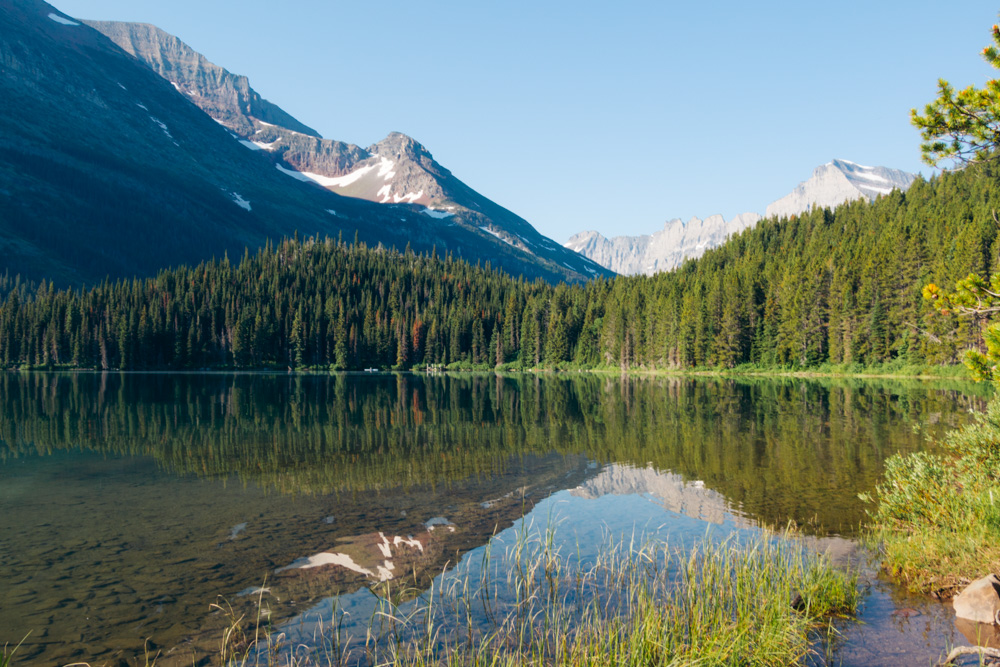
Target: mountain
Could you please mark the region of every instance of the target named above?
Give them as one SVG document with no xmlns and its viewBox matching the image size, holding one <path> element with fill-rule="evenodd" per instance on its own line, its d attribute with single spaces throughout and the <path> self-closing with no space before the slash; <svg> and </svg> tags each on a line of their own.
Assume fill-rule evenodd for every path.
<svg viewBox="0 0 1000 667">
<path fill-rule="evenodd" d="M 668 221 L 663 229 L 650 235 L 606 237 L 595 231 L 581 232 L 570 237 L 565 246 L 590 258 L 605 267 L 618 273 L 631 275 L 643 273 L 648 275 L 677 268 L 685 259 L 700 257 L 706 250 L 720 245 L 731 235 L 758 224 L 762 217 L 755 213 L 743 213 L 727 222 L 719 214 L 702 220 L 695 217 L 685 223 L 678 219 Z M 845 160 L 836 159 L 815 169 L 811 178 L 798 186 L 789 194 L 767 206 L 765 217 L 770 218 L 801 214 L 815 207 L 834 208 L 844 202 L 862 198 L 870 201 L 895 189 L 906 191 L 917 175 L 894 169 L 864 166 Z"/>
<path fill-rule="evenodd" d="M 727 222 L 721 215 L 711 216 L 703 220 L 695 217 L 686 222 L 676 219 L 668 221 L 662 229 L 650 235 L 634 236 L 620 236 L 609 239 L 594 231 L 581 232 L 571 237 L 564 246 L 590 258 L 603 266 L 621 274 L 652 274 L 677 268 L 685 259 L 699 257 L 708 249 L 722 244 L 728 236 L 753 226 L 759 221 L 760 216 L 754 213 L 744 213 Z"/>
<path fill-rule="evenodd" d="M 548 241 L 524 222 L 522 231 L 483 231 L 489 225 L 476 215 L 427 210 L 418 204 L 380 205 L 332 192 L 281 172 L 267 151 L 250 150 L 176 88 L 100 32 L 38 0 L 11 0 L 0 5 L 0 171 L 0 272 L 65 285 L 100 282 L 105 278 L 153 274 L 163 267 L 227 255 L 237 257 L 272 240 L 301 233 L 325 235 L 402 248 L 410 244 L 415 251 L 447 253 L 473 261 L 486 261 L 515 275 L 577 281 L 607 272 L 568 251 L 548 252 Z M 238 76 L 224 85 L 235 106 L 262 123 L 283 122 L 308 141 L 323 141 L 259 96 Z M 518 232 L 528 241 L 509 239 Z"/>
<path fill-rule="evenodd" d="M 832 209 L 844 202 L 862 198 L 872 201 L 880 195 L 888 194 L 894 189 L 907 190 L 917 176 L 900 170 L 877 166 L 873 167 L 860 165 L 846 160 L 835 159 L 828 163 L 816 168 L 810 178 L 797 186 L 791 193 L 769 205 L 766 209 L 765 217 L 782 217 L 800 214 L 815 207 Z"/>
<path fill-rule="evenodd" d="M 549 274 L 575 281 L 599 275 L 611 275 L 601 266 L 568 250 L 537 232 L 528 222 L 472 189 L 438 163 L 423 145 L 402 133 L 393 132 L 376 144 L 363 148 L 353 144 L 326 139 L 254 91 L 246 78 L 217 66 L 176 37 L 152 25 L 122 22 L 84 21 L 152 69 L 198 107 L 231 132 L 241 146 L 272 161 L 277 171 L 300 181 L 317 184 L 337 194 L 389 205 L 423 224 L 463 227 L 466 232 L 476 235 L 489 247 L 508 246 L 505 250 L 526 262 L 541 263 Z"/>
</svg>

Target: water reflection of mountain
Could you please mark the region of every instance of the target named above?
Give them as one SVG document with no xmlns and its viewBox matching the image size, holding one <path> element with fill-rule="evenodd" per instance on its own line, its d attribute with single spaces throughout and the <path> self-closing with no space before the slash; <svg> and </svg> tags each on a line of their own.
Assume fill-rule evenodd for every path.
<svg viewBox="0 0 1000 667">
<path fill-rule="evenodd" d="M 556 490 L 579 488 L 595 494 L 610 490 L 651 492 L 668 509 L 709 519 L 730 507 L 758 522 L 810 522 L 819 534 L 855 526 L 863 514 L 854 494 L 873 485 L 887 455 L 924 446 L 924 436 L 941 430 L 979 400 L 952 386 L 898 383 L 649 379 L 572 375 L 352 376 L 41 374 L 0 374 L 0 560 L 5 566 L 5 597 L 0 602 L 0 641 L 17 642 L 29 628 L 34 634 L 18 654 L 23 663 L 109 662 L 141 654 L 144 636 L 161 646 L 185 645 L 192 656 L 216 639 L 221 618 L 205 615 L 218 593 L 231 597 L 268 579 L 276 622 L 313 600 L 372 584 L 387 571 L 420 591 L 441 568 L 479 545 Z M 600 475 L 630 466 L 642 473 L 632 481 Z M 324 560 L 353 567 L 290 567 Z"/>
<path fill-rule="evenodd" d="M 384 489 L 327 495 L 276 494 L 249 482 L 246 486 L 166 474 L 140 459 L 81 452 L 60 453 L 34 461 L 26 473 L 23 458 L 0 466 L 0 560 L 4 565 L 4 595 L 0 602 L 0 644 L 31 634 L 18 653 L 18 665 L 49 665 L 85 661 L 91 664 L 141 664 L 144 640 L 169 652 L 156 661 L 160 666 L 196 664 L 216 652 L 226 619 L 208 607 L 223 595 L 239 613 L 254 619 L 253 596 L 238 594 L 263 585 L 270 590 L 266 600 L 276 623 L 323 597 L 376 584 L 379 579 L 348 568 L 282 569 L 302 558 L 321 553 L 346 553 L 362 569 L 389 568 L 410 587 L 424 587 L 446 565 L 513 523 L 539 501 L 568 484 L 579 484 L 591 470 L 582 456 L 523 456 L 505 466 L 504 473 L 451 483 L 446 488 Z M 392 545 L 387 555 L 383 550 L 385 541 Z"/>
<path fill-rule="evenodd" d="M 651 466 L 637 468 L 626 465 L 613 464 L 607 466 L 596 475 L 570 491 L 571 495 L 581 498 L 594 499 L 607 495 L 640 495 L 650 497 L 669 511 L 702 521 L 720 524 L 727 518 L 734 518 L 733 509 L 722 494 L 706 488 L 702 480 L 687 481 L 682 475 L 657 470 Z"/>
<path fill-rule="evenodd" d="M 6 374 L 0 376 L 0 461 L 68 449 L 153 457 L 162 467 L 177 474 L 216 477 L 232 476 L 292 494 L 320 494 L 445 485 L 466 479 L 502 473 L 514 456 L 554 452 L 671 471 L 689 480 L 701 480 L 745 513 L 764 522 L 782 524 L 790 519 L 821 532 L 852 530 L 864 517 L 856 492 L 872 488 L 887 455 L 925 447 L 925 438 L 962 419 L 964 410 L 982 399 L 967 394 L 972 385 L 889 382 L 778 380 L 707 380 L 518 375 L 441 376 L 397 375 L 365 376 Z"/>
</svg>

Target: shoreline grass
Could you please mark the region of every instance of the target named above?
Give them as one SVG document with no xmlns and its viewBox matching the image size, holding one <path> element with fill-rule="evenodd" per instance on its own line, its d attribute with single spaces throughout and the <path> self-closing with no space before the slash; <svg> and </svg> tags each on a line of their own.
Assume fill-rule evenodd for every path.
<svg viewBox="0 0 1000 667">
<path fill-rule="evenodd" d="M 465 362 L 455 362 L 439 367 L 420 364 L 407 368 L 381 368 L 377 372 L 450 373 L 576 373 L 621 376 L 680 377 L 716 377 L 839 378 L 917 380 L 947 380 L 973 384 L 963 365 L 910 364 L 893 361 L 874 365 L 824 363 L 812 366 L 773 366 L 748 363 L 729 368 L 725 367 L 703 366 L 687 368 L 656 368 L 634 367 L 623 369 L 613 366 L 598 365 L 594 366 L 563 362 L 553 366 L 533 366 L 510 362 L 495 366 Z M 13 373 L 34 372 L 77 373 L 174 374 L 267 374 L 296 375 L 363 374 L 365 370 L 332 370 L 328 368 L 304 366 L 294 370 L 275 367 L 246 368 L 220 367 L 193 369 L 144 369 L 132 370 L 83 368 L 68 366 L 2 368 Z"/>
<path fill-rule="evenodd" d="M 416 594 L 400 582 L 381 585 L 379 598 L 363 632 L 351 637 L 345 627 L 345 615 L 335 607 L 329 619 L 320 619 L 310 642 L 287 641 L 283 634 L 261 633 L 254 626 L 229 634 L 246 638 L 257 632 L 267 638 L 245 647 L 238 658 L 223 644 L 225 664 L 245 666 L 368 665 L 411 667 L 482 665 L 505 667 L 519 665 L 783 665 L 805 664 L 834 638 L 831 619 L 855 614 L 861 595 L 856 574 L 835 568 L 826 556 L 810 552 L 802 541 L 787 533 L 777 536 L 765 532 L 747 540 L 704 541 L 692 550 L 676 550 L 661 541 L 636 548 L 626 543 L 608 544 L 593 564 L 576 563 L 553 547 L 550 531 L 537 540 L 519 539 L 514 548 L 493 560 L 487 547 L 483 561 L 493 566 L 442 576 L 430 590 Z"/>
<path fill-rule="evenodd" d="M 875 504 L 867 538 L 882 554 L 884 567 L 892 577 L 915 592 L 928 593 L 940 598 L 951 597 L 962 585 L 1000 569 L 1000 399 L 993 399 L 984 412 L 976 414 L 974 422 L 950 434 L 945 440 L 946 455 L 920 453 L 887 459 L 884 481 L 876 486 L 874 494 L 862 495 L 862 499 Z"/>
</svg>

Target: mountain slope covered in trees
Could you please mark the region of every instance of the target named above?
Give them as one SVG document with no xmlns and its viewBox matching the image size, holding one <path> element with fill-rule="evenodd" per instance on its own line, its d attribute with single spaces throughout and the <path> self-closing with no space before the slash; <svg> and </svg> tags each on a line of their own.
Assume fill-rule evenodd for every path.
<svg viewBox="0 0 1000 667">
<path fill-rule="evenodd" d="M 936 363 L 957 361 L 960 351 L 979 342 L 977 322 L 939 314 L 922 302 L 921 287 L 930 281 L 948 285 L 971 272 L 983 274 L 998 269 L 998 178 L 983 167 L 916 181 L 907 193 L 895 192 L 872 203 L 860 201 L 791 218 L 767 219 L 672 273 L 596 280 L 581 286 L 532 283 L 453 259 L 397 252 L 334 241 L 287 241 L 234 264 L 226 260 L 161 272 L 156 278 L 105 284 L 88 291 L 57 291 L 46 285 L 32 291 L 7 279 L 0 288 L 7 297 L 0 307 L 0 366 L 67 365 L 92 368 L 142 368 L 269 367 L 360 368 L 453 363 L 547 365 L 571 362 L 587 366 L 669 368 L 750 363 L 804 366 L 825 362 L 874 363 L 895 359 Z"/>
</svg>

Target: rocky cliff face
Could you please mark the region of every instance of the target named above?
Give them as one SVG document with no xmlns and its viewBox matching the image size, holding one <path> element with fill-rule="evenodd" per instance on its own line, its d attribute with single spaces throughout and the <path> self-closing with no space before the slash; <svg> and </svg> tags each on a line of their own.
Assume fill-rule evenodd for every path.
<svg viewBox="0 0 1000 667">
<path fill-rule="evenodd" d="M 711 216 L 703 220 L 696 217 L 686 222 L 676 219 L 668 221 L 662 229 L 650 235 L 636 236 L 620 236 L 609 239 L 594 231 L 583 232 L 575 235 L 568 240 L 566 247 L 582 254 L 615 272 L 628 275 L 641 274 L 651 275 L 676 268 L 686 259 L 700 257 L 707 249 L 720 245 L 731 235 L 756 224 L 761 217 L 753 213 L 744 213 L 727 222 L 721 215 Z"/>
<path fill-rule="evenodd" d="M 300 122 L 282 109 L 261 97 L 250 85 L 247 77 L 235 74 L 213 63 L 175 36 L 149 24 L 108 21 L 83 21 L 104 34 L 124 50 L 144 63 L 210 116 L 233 132 L 248 149 L 269 152 L 284 159 L 294 170 L 330 177 L 340 176 L 348 172 L 360 161 L 370 157 L 366 151 L 356 145 L 323 139 L 316 131 Z"/>
<path fill-rule="evenodd" d="M 845 160 L 836 159 L 815 169 L 810 179 L 798 185 L 791 193 L 769 205 L 766 210 L 765 217 L 782 217 L 799 214 L 814 208 L 835 207 L 845 202 L 863 198 L 873 200 L 880 195 L 888 194 L 894 189 L 905 191 L 917 176 L 894 168 L 864 166 Z"/>
<path fill-rule="evenodd" d="M 622 274 L 652 274 L 677 268 L 685 259 L 698 258 L 708 249 L 722 244 L 731 235 L 757 224 L 761 216 L 753 212 L 740 214 L 726 223 L 719 214 L 705 219 L 693 218 L 686 223 L 676 218 L 667 222 L 663 229 L 650 235 L 613 237 L 609 239 L 594 231 L 581 232 L 571 237 L 564 246 L 590 258 L 605 267 Z M 833 208 L 842 203 L 861 198 L 871 200 L 897 189 L 905 191 L 913 182 L 917 175 L 894 169 L 864 166 L 845 160 L 835 160 L 815 169 L 810 179 L 802 183 L 791 193 L 767 206 L 765 217 L 781 217 L 799 214 L 818 206 Z"/>
</svg>

